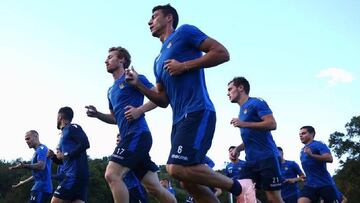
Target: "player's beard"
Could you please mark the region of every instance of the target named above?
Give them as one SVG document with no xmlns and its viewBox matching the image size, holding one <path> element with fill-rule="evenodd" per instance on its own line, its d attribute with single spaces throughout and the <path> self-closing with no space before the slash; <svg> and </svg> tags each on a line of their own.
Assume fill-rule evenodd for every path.
<svg viewBox="0 0 360 203">
<path fill-rule="evenodd" d="M 59 129 L 60 131 L 61 127 L 61 122 L 59 121 L 57 121 L 57 129 Z"/>
</svg>

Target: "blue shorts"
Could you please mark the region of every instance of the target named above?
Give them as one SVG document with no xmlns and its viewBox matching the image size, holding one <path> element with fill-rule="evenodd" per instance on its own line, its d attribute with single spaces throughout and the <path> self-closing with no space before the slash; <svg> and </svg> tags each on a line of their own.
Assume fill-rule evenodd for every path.
<svg viewBox="0 0 360 203">
<path fill-rule="evenodd" d="M 149 154 L 152 144 L 152 138 L 150 132 L 142 132 L 138 134 L 129 134 L 123 137 L 120 143 L 118 144 L 113 153 L 110 157 L 110 161 L 112 161 L 130 169 L 135 173 L 136 177 L 140 180 L 143 178 L 148 171 L 157 172 L 159 169 L 157 165 L 153 162 L 152 162 Z"/>
<path fill-rule="evenodd" d="M 311 187 L 305 185 L 301 191 L 300 193 L 300 197 L 305 197 L 309 199 L 313 202 L 317 202 L 320 198 L 321 197 L 324 201 L 324 203 L 332 203 L 337 202 L 337 197 L 336 192 L 333 186 L 325 186 L 317 188 Z"/>
<path fill-rule="evenodd" d="M 52 195 L 51 193 L 48 193 L 37 191 L 38 190 L 34 190 L 30 192 L 30 196 L 29 203 L 46 203 L 50 202 Z"/>
<path fill-rule="evenodd" d="M 186 166 L 194 165 L 204 163 L 205 156 L 207 152 L 211 146 L 216 124 L 216 112 L 207 110 L 203 110 L 189 113 L 181 120 L 172 127 L 171 140 L 171 149 L 170 154 L 168 158 L 167 164 L 176 164 Z"/>
<path fill-rule="evenodd" d="M 54 193 L 54 196 L 60 199 L 65 200 L 73 201 L 78 200 L 87 201 L 87 197 L 88 179 L 78 179 L 70 177 L 65 177 L 59 184 Z"/>
<path fill-rule="evenodd" d="M 278 157 L 271 157 L 263 159 L 254 161 L 247 161 L 246 165 L 244 168 L 243 172 L 248 175 L 248 178 L 251 178 L 256 184 L 256 188 L 265 190 L 266 191 L 272 191 L 281 190 L 282 180 L 281 172 L 280 167 L 280 158 Z"/>
</svg>

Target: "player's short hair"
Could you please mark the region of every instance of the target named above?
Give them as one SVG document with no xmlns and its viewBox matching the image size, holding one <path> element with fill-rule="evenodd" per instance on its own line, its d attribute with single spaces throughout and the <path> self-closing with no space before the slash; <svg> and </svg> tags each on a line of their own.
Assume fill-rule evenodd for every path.
<svg viewBox="0 0 360 203">
<path fill-rule="evenodd" d="M 109 51 L 107 52 L 117 51 L 117 57 L 121 59 L 124 58 L 125 62 L 124 64 L 124 68 L 126 69 L 130 66 L 131 62 L 131 56 L 128 51 L 124 48 L 120 46 L 116 46 L 118 47 L 113 47 L 109 48 Z"/>
<path fill-rule="evenodd" d="M 235 146 L 230 146 L 228 150 L 229 151 L 237 147 Z"/>
<path fill-rule="evenodd" d="M 33 136 L 38 138 L 39 136 L 38 132 L 35 130 L 30 130 L 25 134 L 29 134 L 28 133 L 32 135 Z"/>
<path fill-rule="evenodd" d="M 313 135 L 314 138 L 316 133 L 314 127 L 310 126 L 304 126 L 299 129 L 301 130 L 302 129 L 306 129 L 308 132 L 309 133 Z"/>
<path fill-rule="evenodd" d="M 241 85 L 243 86 L 246 93 L 247 94 L 249 94 L 250 90 L 250 85 L 248 81 L 245 77 L 234 77 L 228 84 L 229 86 L 232 82 L 235 87 L 239 87 Z"/>
<path fill-rule="evenodd" d="M 283 152 L 283 149 L 281 147 L 277 147 L 278 150 L 282 152 Z"/>
<path fill-rule="evenodd" d="M 60 108 L 58 113 L 61 114 L 62 114 L 63 118 L 70 121 L 71 122 L 73 118 L 74 114 L 73 110 L 69 107 L 65 106 L 67 107 L 64 107 Z"/>
<path fill-rule="evenodd" d="M 158 10 L 162 10 L 160 11 L 165 15 L 163 16 L 172 15 L 173 19 L 172 26 L 174 30 L 175 30 L 178 24 L 179 19 L 178 14 L 175 8 L 174 8 L 169 4 L 165 4 L 167 5 L 160 5 L 156 6 L 152 9 L 152 13 L 153 13 Z"/>
</svg>

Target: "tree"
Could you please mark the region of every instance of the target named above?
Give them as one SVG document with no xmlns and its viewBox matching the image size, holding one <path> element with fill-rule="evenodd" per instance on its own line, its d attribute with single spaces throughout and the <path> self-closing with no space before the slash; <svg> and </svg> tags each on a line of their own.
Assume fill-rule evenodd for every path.
<svg viewBox="0 0 360 203">
<path fill-rule="evenodd" d="M 341 167 L 336 173 L 334 179 L 338 187 L 343 194 L 347 197 L 349 202 L 355 202 L 359 201 L 360 197 L 360 193 L 357 191 L 360 191 L 360 135 L 360 116 L 355 116 L 345 126 L 347 133 L 335 132 L 330 135 L 329 142 L 329 146 L 334 152 L 335 156 L 339 158 L 346 157 L 345 161 L 342 160 L 340 161 Z"/>
<path fill-rule="evenodd" d="M 329 147 L 334 151 L 336 157 L 340 159 L 343 155 L 347 155 L 347 159 L 352 159 L 359 160 L 360 156 L 360 141 L 359 143 L 360 137 L 360 116 L 356 116 L 358 117 L 353 117 L 350 122 L 345 125 L 346 130 L 348 134 L 346 134 L 339 132 L 334 132 L 334 133 L 330 135 L 329 143 Z"/>
</svg>

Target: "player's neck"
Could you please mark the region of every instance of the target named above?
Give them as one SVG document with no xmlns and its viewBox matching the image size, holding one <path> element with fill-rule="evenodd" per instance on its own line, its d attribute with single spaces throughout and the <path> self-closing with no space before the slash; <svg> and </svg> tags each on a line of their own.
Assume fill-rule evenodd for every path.
<svg viewBox="0 0 360 203">
<path fill-rule="evenodd" d="M 122 77 L 125 72 L 126 71 L 122 68 L 118 68 L 117 70 L 112 73 L 114 80 L 115 81 Z"/>
<path fill-rule="evenodd" d="M 62 122 L 61 123 L 60 128 L 61 130 L 67 125 L 71 122 L 67 121 L 64 121 Z"/>
<path fill-rule="evenodd" d="M 249 98 L 249 96 L 244 94 L 245 95 L 242 95 L 238 101 L 238 103 L 241 107 Z"/>
<path fill-rule="evenodd" d="M 315 140 L 312 139 L 310 140 L 309 141 L 304 144 L 307 145 L 313 142 Z"/>
<path fill-rule="evenodd" d="M 39 142 L 35 144 L 34 147 L 35 150 L 39 147 L 40 143 L 41 142 Z"/>
<path fill-rule="evenodd" d="M 174 31 L 174 29 L 173 29 L 171 24 L 170 26 L 168 25 L 165 29 L 163 33 L 161 34 L 159 38 L 162 43 L 164 43 L 164 42 Z"/>
</svg>

